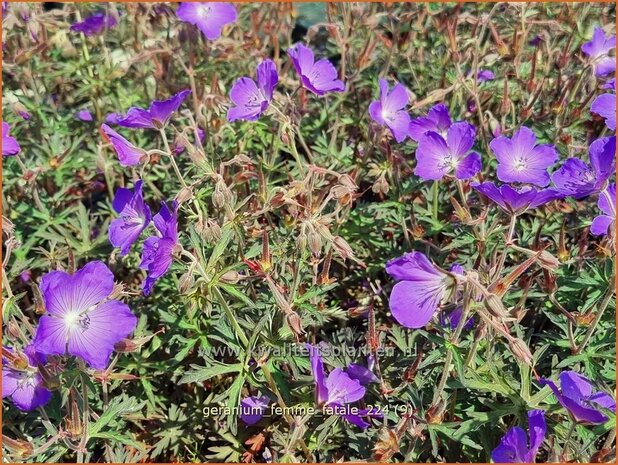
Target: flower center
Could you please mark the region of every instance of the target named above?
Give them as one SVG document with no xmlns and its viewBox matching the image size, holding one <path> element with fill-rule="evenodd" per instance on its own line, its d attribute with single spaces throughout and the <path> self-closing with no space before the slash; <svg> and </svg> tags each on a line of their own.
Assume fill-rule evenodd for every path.
<svg viewBox="0 0 618 465">
<path fill-rule="evenodd" d="M 203 5 L 199 7 L 197 11 L 197 15 L 201 18 L 206 18 L 209 14 L 211 9 L 209 8 L 211 7 L 203 6 Z"/>
<path fill-rule="evenodd" d="M 516 160 L 514 167 L 517 172 L 527 169 L 527 164 L 526 160 L 522 157 L 520 157 L 520 158 Z"/>
<path fill-rule="evenodd" d="M 450 154 L 449 154 L 442 158 L 440 166 L 441 169 L 445 169 L 450 171 L 456 169 L 458 164 L 458 159 Z"/>
<path fill-rule="evenodd" d="M 74 312 L 70 312 L 65 315 L 64 319 L 65 323 L 70 330 L 74 330 L 78 329 L 84 331 L 88 329 L 90 324 L 90 320 L 89 316 L 85 313 Z M 90 310 L 94 308 L 94 306 L 89 309 Z"/>
</svg>

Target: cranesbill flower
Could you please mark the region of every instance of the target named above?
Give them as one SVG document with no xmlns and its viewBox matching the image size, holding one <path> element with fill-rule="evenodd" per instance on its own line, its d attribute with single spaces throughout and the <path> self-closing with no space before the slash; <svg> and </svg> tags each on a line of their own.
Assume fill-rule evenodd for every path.
<svg viewBox="0 0 618 465">
<path fill-rule="evenodd" d="M 389 300 L 389 306 L 394 318 L 403 326 L 409 328 L 421 328 L 429 322 L 441 303 L 455 291 L 457 283 L 455 278 L 452 274 L 438 268 L 432 264 L 424 254 L 414 251 L 392 260 L 386 264 L 386 271 L 390 276 L 399 281 L 392 289 Z"/>
<path fill-rule="evenodd" d="M 31 344 L 23 349 L 23 355 L 15 352 L 6 347 L 2 347 L 2 398 L 11 397 L 14 403 L 20 410 L 29 411 L 46 404 L 50 399 L 52 394 L 49 390 L 45 388 L 38 366 L 45 364 L 46 360 L 44 355 L 36 352 Z"/>
<path fill-rule="evenodd" d="M 480 84 L 481 83 L 495 79 L 495 74 L 490 70 L 479 70 L 477 76 L 477 80 Z"/>
<path fill-rule="evenodd" d="M 136 327 L 137 319 L 126 304 L 109 298 L 114 288 L 114 275 L 102 261 L 92 261 L 72 275 L 59 271 L 52 271 L 42 277 L 40 287 L 45 303 L 47 314 L 41 317 L 33 343 L 35 350 L 48 355 L 61 355 L 70 354 L 81 358 L 95 369 L 104 369 L 114 348 L 114 344 L 131 334 Z"/>
<path fill-rule="evenodd" d="M 412 140 L 418 142 L 425 133 L 432 131 L 444 136 L 445 136 L 452 123 L 452 121 L 447 107 L 443 104 L 437 104 L 430 109 L 426 117 L 419 117 L 411 121 L 409 127 L 409 135 Z"/>
<path fill-rule="evenodd" d="M 458 179 L 469 179 L 478 173 L 481 168 L 481 158 L 479 154 L 470 150 L 474 144 L 476 131 L 475 127 L 465 122 L 459 122 L 454 124 L 447 130 L 446 139 L 437 132 L 429 131 L 420 138 L 416 152 L 417 164 L 415 170 L 415 174 L 425 180 L 437 180 L 447 175 L 453 175 Z"/>
<path fill-rule="evenodd" d="M 563 164 L 552 176 L 553 182 L 557 190 L 566 196 L 570 196 L 579 199 L 600 191 L 604 187 L 605 183 L 615 170 L 616 142 L 616 137 L 612 136 L 595 140 L 589 147 L 590 166 L 578 158 L 569 158 Z"/>
<path fill-rule="evenodd" d="M 2 156 L 13 156 L 20 152 L 21 149 L 19 144 L 15 138 L 9 135 L 10 127 L 8 123 L 2 121 Z"/>
<path fill-rule="evenodd" d="M 533 410 L 528 412 L 529 440 L 528 435 L 522 428 L 516 426 L 509 429 L 500 441 L 500 445 L 493 450 L 491 456 L 494 463 L 535 463 L 537 453 L 546 436 L 547 428 L 543 410 Z"/>
<path fill-rule="evenodd" d="M 408 136 L 410 120 L 409 114 L 403 109 L 408 103 L 408 93 L 405 87 L 397 83 L 389 94 L 387 80 L 379 79 L 380 99 L 371 103 L 369 107 L 369 114 L 374 121 L 381 125 L 386 125 L 390 130 L 397 142 L 401 142 Z"/>
<path fill-rule="evenodd" d="M 103 136 L 112 146 L 118 155 L 119 163 L 123 166 L 133 166 L 139 164 L 146 155 L 146 151 L 137 147 L 111 128 L 106 124 L 101 125 L 101 132 Z"/>
<path fill-rule="evenodd" d="M 612 184 L 599 196 L 598 203 L 598 208 L 605 214 L 594 217 L 590 230 L 593 235 L 607 235 L 611 229 L 613 231 L 616 220 L 616 184 Z"/>
<path fill-rule="evenodd" d="M 119 188 L 116 192 L 112 205 L 114 209 L 120 216 L 111 223 L 109 229 L 109 239 L 111 244 L 115 247 L 121 247 L 120 255 L 126 255 L 129 251 L 133 243 L 137 240 L 144 229 L 149 225 L 151 218 L 151 212 L 149 207 L 145 203 L 143 198 L 142 189 L 143 181 L 140 180 L 135 183 L 134 192 L 126 188 Z"/>
<path fill-rule="evenodd" d="M 508 185 L 497 186 L 491 182 L 486 182 L 482 183 L 470 183 L 473 188 L 490 199 L 506 212 L 510 214 L 520 215 L 528 210 L 536 208 L 550 202 L 564 197 L 564 195 L 555 189 L 539 189 L 529 186 L 524 187 L 517 190 Z"/>
<path fill-rule="evenodd" d="M 320 96 L 330 92 L 340 92 L 344 91 L 345 87 L 344 83 L 337 78 L 337 71 L 331 62 L 326 59 L 321 59 L 316 62 L 313 51 L 308 47 L 299 43 L 288 49 L 288 53 L 299 76 L 303 86 L 315 94 Z"/>
<path fill-rule="evenodd" d="M 609 56 L 609 52 L 615 48 L 616 43 L 616 39 L 615 35 L 606 36 L 606 35 L 602 28 L 598 27 L 594 31 L 592 40 L 586 43 L 582 46 L 582 50 L 590 59 L 593 64 L 596 76 L 604 76 L 614 71 L 615 71 L 615 57 Z"/>
<path fill-rule="evenodd" d="M 536 135 L 529 129 L 523 126 L 514 133 L 511 139 L 504 136 L 493 139 L 490 143 L 490 147 L 498 160 L 497 175 L 502 182 L 514 182 L 529 183 L 544 187 L 550 183 L 550 177 L 546 169 L 553 165 L 558 158 L 558 154 L 553 145 L 547 144 L 536 145 Z"/>
<path fill-rule="evenodd" d="M 316 403 L 321 407 L 331 407 L 339 415 L 347 421 L 364 429 L 371 425 L 362 418 L 365 417 L 381 417 L 381 412 L 371 412 L 366 409 L 358 409 L 358 412 L 354 413 L 349 412 L 345 405 L 358 401 L 363 398 L 366 391 L 359 381 L 352 378 L 340 368 L 336 368 L 329 373 L 328 377 L 326 377 L 322 359 L 319 353 L 319 347 L 306 344 L 310 357 L 311 367 L 316 387 Z"/>
<path fill-rule="evenodd" d="M 607 127 L 612 130 L 616 130 L 616 95 L 607 93 L 598 96 L 593 102 L 591 106 L 591 112 L 595 113 L 604 118 Z"/>
<path fill-rule="evenodd" d="M 227 115 L 227 119 L 231 122 L 240 119 L 252 121 L 256 121 L 267 108 L 273 97 L 273 92 L 278 82 L 278 75 L 275 64 L 272 60 L 264 60 L 257 68 L 257 82 L 248 77 L 242 77 L 235 82 L 230 92 L 230 98 L 235 106 L 229 109 Z"/>
<path fill-rule="evenodd" d="M 118 120 L 117 124 L 124 127 L 135 128 L 145 128 L 159 130 L 166 126 L 172 114 L 176 111 L 191 92 L 191 90 L 187 89 L 179 92 L 167 100 L 161 101 L 153 101 L 148 110 L 134 107 L 130 108 L 125 117 Z"/>
<path fill-rule="evenodd" d="M 233 5 L 229 3 L 209 2 L 199 3 L 195 2 L 181 3 L 176 12 L 177 17 L 182 21 L 195 25 L 199 28 L 208 40 L 215 40 L 219 38 L 223 27 L 227 24 L 234 23 L 237 19 L 237 12 Z"/>
<path fill-rule="evenodd" d="M 573 417 L 576 421 L 594 424 L 601 424 L 606 422 L 609 418 L 599 410 L 603 408 L 609 409 L 615 412 L 616 406 L 615 400 L 608 394 L 601 391 L 593 392 L 593 386 L 590 380 L 580 374 L 573 371 L 564 371 L 559 375 L 561 389 L 559 389 L 554 382 L 548 379 L 541 379 L 541 384 L 549 386 L 560 403 Z"/>
<path fill-rule="evenodd" d="M 86 18 L 82 21 L 71 25 L 70 30 L 74 32 L 80 32 L 87 36 L 91 36 L 100 34 L 106 30 L 112 28 L 117 24 L 117 20 L 114 16 L 105 14 L 104 12 L 98 12 Z"/>
<path fill-rule="evenodd" d="M 268 407 L 270 400 L 267 396 L 249 396 L 240 401 L 240 419 L 247 425 L 251 426 L 260 421 Z"/>
<path fill-rule="evenodd" d="M 173 257 L 179 246 L 178 239 L 177 204 L 174 200 L 171 211 L 165 202 L 163 202 L 160 211 L 154 216 L 153 221 L 156 228 L 161 236 L 150 236 L 144 243 L 142 258 L 139 268 L 147 270 L 147 276 L 143 283 L 143 291 L 145 295 L 149 295 L 155 282 L 167 273 L 173 261 Z"/>
</svg>

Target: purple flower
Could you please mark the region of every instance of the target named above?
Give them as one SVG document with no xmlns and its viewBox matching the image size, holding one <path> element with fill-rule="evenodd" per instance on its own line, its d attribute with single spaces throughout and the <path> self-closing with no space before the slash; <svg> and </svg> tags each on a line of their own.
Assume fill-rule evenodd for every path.
<svg viewBox="0 0 618 465">
<path fill-rule="evenodd" d="M 479 192 L 489 198 L 505 211 L 510 214 L 519 215 L 528 210 L 533 209 L 557 199 L 565 197 L 555 189 L 538 189 L 533 187 L 527 186 L 517 190 L 508 185 L 497 186 L 491 182 L 485 182 L 483 183 L 471 183 L 471 186 Z"/>
<path fill-rule="evenodd" d="M 102 135 L 112 146 L 118 155 L 119 163 L 123 166 L 133 166 L 139 164 L 146 154 L 144 150 L 135 146 L 122 136 L 105 124 L 101 126 Z"/>
<path fill-rule="evenodd" d="M 605 214 L 596 216 L 591 225 L 590 232 L 595 235 L 607 235 L 611 229 L 613 231 L 616 220 L 616 184 L 612 184 L 604 191 L 603 191 L 598 200 L 598 208 Z"/>
<path fill-rule="evenodd" d="M 594 30 L 592 40 L 586 43 L 582 46 L 582 50 L 591 60 L 595 69 L 596 76 L 604 76 L 614 71 L 615 71 L 615 57 L 610 57 L 609 52 L 615 48 L 616 40 L 615 35 L 606 36 L 606 35 L 602 28 L 599 27 Z"/>
<path fill-rule="evenodd" d="M 178 241 L 177 204 L 174 200 L 171 211 L 165 202 L 163 202 L 160 210 L 154 217 L 153 221 L 156 228 L 161 236 L 152 236 L 145 240 L 140 268 L 147 270 L 147 276 L 143 283 L 143 291 L 145 295 L 149 295 L 155 282 L 167 273 L 172 263 L 174 254 L 179 245 Z"/>
<path fill-rule="evenodd" d="M 70 28 L 72 32 L 80 32 L 87 36 L 97 35 L 103 32 L 107 29 L 114 27 L 117 23 L 117 19 L 111 15 L 107 15 L 103 12 L 98 12 L 88 17 L 82 21 L 74 24 Z"/>
<path fill-rule="evenodd" d="M 421 117 L 411 120 L 409 127 L 409 135 L 414 141 L 419 142 L 420 139 L 426 132 L 431 131 L 435 132 L 443 136 L 445 136 L 452 123 L 452 121 L 447 107 L 443 104 L 439 104 L 432 107 L 429 111 L 426 117 Z"/>
<path fill-rule="evenodd" d="M 379 382 L 379 380 L 375 374 L 368 368 L 364 366 L 357 364 L 350 364 L 346 370 L 346 372 L 350 378 L 357 380 L 363 385 L 366 385 Z"/>
<path fill-rule="evenodd" d="M 344 91 L 345 87 L 344 83 L 337 78 L 337 71 L 331 62 L 326 59 L 321 59 L 315 62 L 313 50 L 299 43 L 293 47 L 288 49 L 288 53 L 299 76 L 303 86 L 315 94 L 320 96 L 330 92 L 340 92 Z"/>
<path fill-rule="evenodd" d="M 440 324 L 445 327 L 449 327 L 454 330 L 459 324 L 463 315 L 463 307 L 458 307 L 446 315 L 443 312 L 440 316 Z M 474 327 L 474 318 L 470 317 L 464 324 L 463 329 L 468 331 Z"/>
<path fill-rule="evenodd" d="M 228 3 L 211 2 L 197 3 L 189 2 L 191 3 L 181 3 L 176 12 L 177 17 L 182 21 L 187 22 L 196 26 L 201 30 L 208 40 L 215 40 L 219 38 L 223 27 L 227 24 L 234 23 L 237 19 L 237 14 L 236 10 L 232 4 Z"/>
<path fill-rule="evenodd" d="M 500 445 L 493 450 L 491 456 L 494 463 L 535 463 L 537 452 L 544 440 L 547 432 L 547 428 L 543 410 L 533 410 L 528 413 L 529 439 L 528 444 L 528 436 L 522 428 L 516 426 L 509 429 L 500 441 Z"/>
<path fill-rule="evenodd" d="M 485 82 L 487 81 L 494 80 L 495 78 L 495 74 L 490 70 L 479 70 L 477 75 L 477 79 L 479 83 Z"/>
<path fill-rule="evenodd" d="M 93 121 L 93 117 L 91 113 L 87 110 L 83 109 L 84 110 L 80 110 L 76 115 L 76 118 L 80 120 L 85 122 L 89 122 Z"/>
<path fill-rule="evenodd" d="M 387 80 L 381 79 L 380 78 L 379 82 L 380 96 L 380 100 L 374 101 L 369 105 L 369 113 L 372 119 L 379 124 L 388 127 L 395 138 L 397 142 L 402 142 L 408 136 L 410 120 L 409 114 L 403 109 L 408 103 L 408 94 L 406 88 L 400 84 L 396 84 L 389 94 Z"/>
<path fill-rule="evenodd" d="M 123 188 L 119 188 L 116 192 L 112 205 L 114 209 L 120 216 L 112 222 L 109 228 L 109 239 L 111 244 L 115 247 L 121 247 L 120 255 L 127 255 L 133 243 L 137 240 L 144 229 L 149 225 L 151 218 L 151 213 L 150 209 L 144 202 L 142 191 L 143 180 L 140 180 L 135 183 L 134 192 L 129 189 Z"/>
<path fill-rule="evenodd" d="M 264 60 L 257 68 L 257 84 L 253 79 L 246 77 L 242 77 L 235 82 L 230 92 L 230 98 L 235 106 L 229 109 L 227 115 L 228 122 L 230 122 L 240 119 L 251 121 L 256 121 L 267 108 L 273 97 L 273 92 L 278 82 L 278 76 L 275 64 L 270 60 Z"/>
<path fill-rule="evenodd" d="M 21 149 L 19 144 L 15 138 L 9 135 L 10 126 L 7 122 L 2 122 L 2 156 L 13 156 L 20 152 Z"/>
<path fill-rule="evenodd" d="M 20 410 L 29 411 L 46 404 L 50 400 L 52 393 L 44 387 L 43 380 L 38 367 L 46 362 L 44 354 L 36 353 L 32 345 L 28 345 L 23 351 L 23 355 L 14 352 L 7 347 L 3 347 L 2 364 L 2 398 L 11 397 L 14 403 Z"/>
<path fill-rule="evenodd" d="M 600 391 L 593 393 L 591 381 L 585 377 L 573 371 L 565 371 L 559 375 L 561 390 L 559 390 L 555 383 L 548 379 L 541 379 L 541 384 L 549 386 L 560 403 L 573 417 L 576 421 L 594 424 L 600 424 L 605 423 L 609 418 L 599 410 L 599 407 L 609 409 L 615 412 L 616 406 L 615 400 L 607 393 Z"/>
<path fill-rule="evenodd" d="M 607 93 L 598 96 L 593 102 L 591 106 L 591 112 L 595 113 L 604 118 L 607 127 L 612 130 L 616 130 L 616 95 Z"/>
<path fill-rule="evenodd" d="M 563 164 L 552 176 L 552 180 L 557 190 L 566 196 L 570 196 L 579 199 L 600 191 L 604 187 L 605 183 L 615 170 L 616 142 L 616 137 L 612 136 L 599 139 L 595 141 L 591 144 L 589 149 L 590 165 L 577 158 L 569 158 Z"/>
<path fill-rule="evenodd" d="M 443 300 L 456 289 L 456 282 L 454 276 L 434 266 L 423 253 L 414 251 L 392 260 L 386 264 L 386 271 L 390 276 L 399 281 L 393 288 L 390 295 L 389 306 L 394 318 L 403 326 L 409 328 L 421 328 L 428 323 Z"/>
<path fill-rule="evenodd" d="M 481 168 L 481 158 L 479 154 L 470 150 L 474 144 L 476 131 L 475 127 L 465 122 L 459 122 L 454 124 L 447 130 L 446 139 L 437 132 L 429 131 L 420 138 L 416 152 L 417 164 L 415 170 L 415 174 L 425 180 L 438 180 L 447 175 L 453 174 L 458 179 L 469 179 L 478 173 Z"/>
<path fill-rule="evenodd" d="M 179 92 L 170 98 L 163 101 L 153 101 L 148 110 L 134 107 L 130 108 L 125 117 L 118 120 L 117 124 L 124 127 L 135 128 L 145 128 L 159 130 L 166 126 L 171 116 L 180 106 L 192 90 L 187 89 Z"/>
<path fill-rule="evenodd" d="M 102 261 L 94 261 L 87 264 L 73 275 L 60 271 L 52 271 L 42 277 L 40 287 L 45 303 L 47 314 L 41 317 L 33 343 L 35 350 L 48 355 L 61 355 L 68 354 L 80 357 L 95 369 L 104 369 L 114 348 L 115 343 L 128 336 L 136 327 L 137 319 L 126 304 L 109 298 L 114 288 L 114 275 Z"/>
<path fill-rule="evenodd" d="M 352 378 L 340 368 L 336 368 L 329 373 L 328 377 L 325 376 L 323 362 L 319 352 L 319 347 L 306 344 L 309 353 L 312 372 L 315 381 L 316 389 L 316 403 L 321 407 L 329 407 L 333 408 L 335 412 L 347 421 L 364 429 L 371 425 L 362 418 L 369 416 L 381 417 L 381 414 L 375 412 L 371 413 L 366 409 L 360 409 L 355 413 L 348 412 L 346 405 L 357 401 L 363 398 L 365 394 L 365 389 L 358 380 Z"/>
<path fill-rule="evenodd" d="M 490 147 L 498 160 L 497 175 L 502 182 L 514 182 L 529 183 L 544 187 L 550 183 L 550 177 L 546 169 L 553 165 L 558 158 L 558 154 L 553 145 L 547 144 L 536 145 L 536 136 L 530 129 L 522 126 L 510 139 L 504 136 L 493 139 L 490 143 Z"/>
<path fill-rule="evenodd" d="M 243 399 L 240 403 L 240 419 L 247 425 L 251 426 L 260 421 L 268 407 L 270 399 L 266 396 L 252 396 Z"/>
</svg>

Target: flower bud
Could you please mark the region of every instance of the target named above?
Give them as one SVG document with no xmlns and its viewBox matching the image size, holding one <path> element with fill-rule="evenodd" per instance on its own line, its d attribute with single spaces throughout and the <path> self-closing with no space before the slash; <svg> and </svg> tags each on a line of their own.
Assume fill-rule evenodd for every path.
<svg viewBox="0 0 618 465">
<path fill-rule="evenodd" d="M 32 456 L 34 452 L 34 446 L 30 442 L 23 440 L 18 440 L 10 438 L 3 434 L 2 437 L 2 443 L 5 448 L 14 456 L 22 459 L 26 459 Z"/>
<path fill-rule="evenodd" d="M 236 284 L 240 281 L 241 276 L 238 272 L 233 270 L 230 270 L 226 272 L 218 279 L 222 282 L 228 284 Z"/>
<path fill-rule="evenodd" d="M 299 315 L 294 311 L 286 314 L 286 321 L 288 325 L 294 334 L 297 340 L 302 336 L 305 332 L 302 327 L 302 321 Z"/>
<path fill-rule="evenodd" d="M 340 256 L 344 259 L 355 257 L 353 251 L 349 244 L 340 236 L 336 236 L 334 239 L 333 244 L 336 250 Z"/>
<path fill-rule="evenodd" d="M 532 366 L 533 357 L 527 345 L 520 339 L 516 338 L 512 338 L 509 342 L 509 346 L 511 351 L 517 359 L 528 365 Z"/>
</svg>

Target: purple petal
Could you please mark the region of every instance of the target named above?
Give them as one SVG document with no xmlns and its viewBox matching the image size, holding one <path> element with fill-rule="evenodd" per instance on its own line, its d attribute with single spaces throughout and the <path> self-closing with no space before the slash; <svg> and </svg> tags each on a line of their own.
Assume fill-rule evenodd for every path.
<svg viewBox="0 0 618 465">
<path fill-rule="evenodd" d="M 596 181 L 595 174 L 589 165 L 576 158 L 568 158 L 559 169 L 552 174 L 552 180 L 558 191 L 567 196 L 572 196 L 577 199 L 585 197 L 593 193 L 595 189 Z"/>
<path fill-rule="evenodd" d="M 325 383 L 328 394 L 327 404 L 341 405 L 357 401 L 364 397 L 365 393 L 365 388 L 361 385 L 359 381 L 351 378 L 340 368 L 335 368 L 328 376 Z"/>
<path fill-rule="evenodd" d="M 614 221 L 614 218 L 606 215 L 599 215 L 593 219 L 591 224 L 590 231 L 593 235 L 607 235 L 610 227 Z"/>
<path fill-rule="evenodd" d="M 454 124 L 448 129 L 446 141 L 452 155 L 457 158 L 460 158 L 466 155 L 473 145 L 475 140 L 476 130 L 474 126 L 468 123 L 463 122 L 459 122 Z"/>
<path fill-rule="evenodd" d="M 131 334 L 137 325 L 137 319 L 126 304 L 116 300 L 109 300 L 99 305 L 94 309 L 86 314 L 87 320 L 81 326 L 70 331 L 68 345 L 68 352 L 85 360 L 93 369 L 104 369 L 107 365 L 110 356 L 114 349 L 114 344 Z"/>
<path fill-rule="evenodd" d="M 417 142 L 428 132 L 431 131 L 437 132 L 437 128 L 434 121 L 427 117 L 419 117 L 411 121 L 409 127 L 409 137 L 413 140 Z"/>
<path fill-rule="evenodd" d="M 367 385 L 371 383 L 376 383 L 380 381 L 375 374 L 370 370 L 368 368 L 358 364 L 350 364 L 346 370 L 346 372 L 350 378 L 357 380 L 363 385 Z"/>
<path fill-rule="evenodd" d="M 399 281 L 392 289 L 389 300 L 389 306 L 394 318 L 403 326 L 409 328 L 420 328 L 426 325 L 431 319 L 441 302 L 444 295 L 444 288 L 439 288 L 435 289 L 429 288 L 427 283 L 422 281 Z"/>
<path fill-rule="evenodd" d="M 390 114 L 394 113 L 404 108 L 408 103 L 409 99 L 407 89 L 401 84 L 396 84 L 393 88 L 383 99 L 383 111 Z"/>
<path fill-rule="evenodd" d="M 468 156 L 459 161 L 457 166 L 455 175 L 457 179 L 463 180 L 472 178 L 481 170 L 482 166 L 481 156 L 476 152 L 471 152 Z"/>
<path fill-rule="evenodd" d="M 164 127 L 168 122 L 172 114 L 177 111 L 187 97 L 191 93 L 191 89 L 186 89 L 177 93 L 167 100 L 159 101 L 153 101 L 149 109 L 149 112 L 155 128 Z M 118 123 L 122 126 L 122 121 Z"/>
<path fill-rule="evenodd" d="M 603 213 L 609 215 L 615 219 L 616 215 L 616 184 L 610 184 L 607 188 L 599 197 L 598 206 Z"/>
<path fill-rule="evenodd" d="M 446 162 L 451 156 L 448 145 L 442 136 L 435 132 L 428 132 L 420 138 L 416 152 L 416 156 L 417 164 L 414 173 L 418 176 L 425 180 L 437 180 L 441 178 L 452 170 L 452 165 Z"/>
<path fill-rule="evenodd" d="M 110 243 L 115 247 L 121 247 L 121 255 L 126 255 L 129 251 L 133 243 L 137 240 L 144 229 L 149 225 L 151 218 L 151 213 L 149 208 L 144 202 L 142 192 L 142 180 L 136 182 L 134 193 L 127 189 L 119 189 L 114 200 L 114 208 L 119 212 L 120 216 L 112 222 L 109 228 L 109 235 Z M 130 192 L 130 200 L 126 200 L 126 191 Z M 122 203 L 122 209 L 118 210 Z"/>
<path fill-rule="evenodd" d="M 590 146 L 589 149 L 590 162 L 597 176 L 597 184 L 603 183 L 606 180 L 615 172 L 616 148 L 616 137 L 614 136 L 596 139 Z"/>
<path fill-rule="evenodd" d="M 322 405 L 326 403 L 328 399 L 328 390 L 326 386 L 324 368 L 322 359 L 319 353 L 319 347 L 313 346 L 309 344 L 306 344 L 306 348 L 308 349 L 309 353 L 312 372 L 316 387 L 316 402 L 318 405 Z"/>
<path fill-rule="evenodd" d="M 42 277 L 40 287 L 45 303 L 47 312 L 56 316 L 62 316 L 68 312 L 83 311 L 105 299 L 112 292 L 114 285 L 114 275 L 102 261 L 94 261 L 87 264 L 73 275 L 58 271 L 49 272 Z"/>
<path fill-rule="evenodd" d="M 275 63 L 271 60 L 264 60 L 257 68 L 257 79 L 258 85 L 264 96 L 269 102 L 273 97 L 273 92 L 277 84 L 279 79 Z"/>
<path fill-rule="evenodd" d="M 385 267 L 388 274 L 396 280 L 423 281 L 438 280 L 442 280 L 445 276 L 439 271 L 435 267 L 423 253 L 414 251 L 414 252 L 407 253 L 400 257 L 390 260 Z"/>
<path fill-rule="evenodd" d="M 112 146 L 118 155 L 119 163 L 123 166 L 133 166 L 139 164 L 146 152 L 143 150 L 135 146 L 111 128 L 106 124 L 102 124 L 101 129 L 105 137 Z"/>
<path fill-rule="evenodd" d="M 587 398 L 588 402 L 592 402 L 604 408 L 610 409 L 615 412 L 616 408 L 616 403 L 614 398 L 610 395 L 604 392 L 598 392 Z"/>
<path fill-rule="evenodd" d="M 299 43 L 287 50 L 292 61 L 298 75 L 301 76 L 305 74 L 310 71 L 314 64 L 314 55 L 312 50 L 304 45 Z"/>
<path fill-rule="evenodd" d="M 80 120 L 85 122 L 89 122 L 93 121 L 93 117 L 91 113 L 87 110 L 81 110 L 77 113 L 76 117 Z"/>
<path fill-rule="evenodd" d="M 501 440 L 500 445 L 493 450 L 491 456 L 493 462 L 498 463 L 523 463 L 527 462 L 526 458 L 528 451 L 527 443 L 528 439 L 525 431 L 519 427 L 513 427 L 507 431 Z"/>
<path fill-rule="evenodd" d="M 547 431 L 547 427 L 543 410 L 533 410 L 528 413 L 528 418 L 530 441 L 530 447 L 527 459 L 528 462 L 534 462 L 538 451 L 545 438 Z"/>
<path fill-rule="evenodd" d="M 391 131 L 395 139 L 398 143 L 402 142 L 408 136 L 409 132 L 410 117 L 406 111 L 400 110 L 395 113 L 388 116 L 385 122 Z"/>
<path fill-rule="evenodd" d="M 591 106 L 591 112 L 595 113 L 599 115 L 605 119 L 606 125 L 609 129 L 614 130 L 616 129 L 616 94 L 602 94 L 595 99 Z"/>
<path fill-rule="evenodd" d="M 341 92 L 345 90 L 345 86 L 343 82 L 337 78 L 337 71 L 333 64 L 328 59 L 321 59 L 315 63 L 308 73 L 302 76 L 303 78 L 303 82 L 308 89 L 318 95 L 323 95 L 329 92 Z"/>
<path fill-rule="evenodd" d="M 267 396 L 252 396 L 244 399 L 240 402 L 240 419 L 247 425 L 251 426 L 260 421 L 268 407 L 270 400 Z"/>
<path fill-rule="evenodd" d="M 373 120 L 377 123 L 381 125 L 385 125 L 386 123 L 382 116 L 382 105 L 381 101 L 377 100 L 372 102 L 369 106 L 368 112 Z"/>
<path fill-rule="evenodd" d="M 117 23 L 117 19 L 113 16 L 109 15 L 109 16 L 102 12 L 98 12 L 86 18 L 82 21 L 74 24 L 69 29 L 74 32 L 81 32 L 86 36 L 90 36 L 99 34 L 110 28 L 114 27 Z"/>
<path fill-rule="evenodd" d="M 450 127 L 452 123 L 448 108 L 443 104 L 437 104 L 430 109 L 428 113 L 428 118 L 435 122 L 436 128 L 436 132 L 441 133 L 441 134 L 447 131 Z"/>
<path fill-rule="evenodd" d="M 9 136 L 9 132 L 10 128 L 8 123 L 2 121 L 2 156 L 11 156 L 15 155 L 20 152 L 21 149 L 19 144 L 15 138 Z"/>
</svg>

